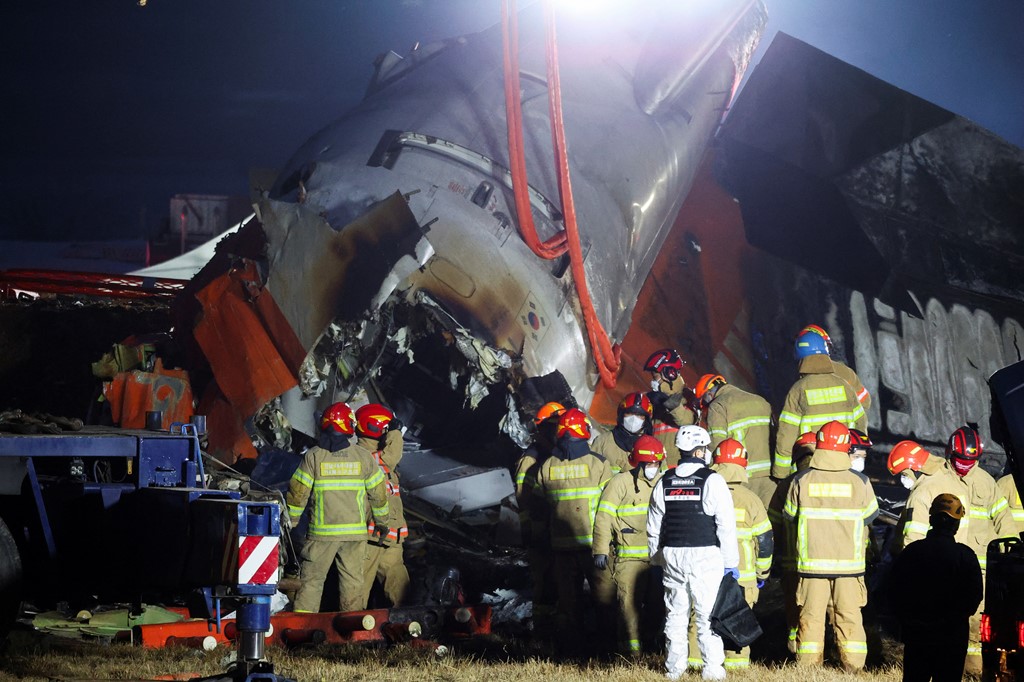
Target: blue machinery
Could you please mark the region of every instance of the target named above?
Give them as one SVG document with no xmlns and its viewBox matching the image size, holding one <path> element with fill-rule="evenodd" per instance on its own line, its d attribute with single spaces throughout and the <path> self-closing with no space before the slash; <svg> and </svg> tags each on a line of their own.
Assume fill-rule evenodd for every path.
<svg viewBox="0 0 1024 682">
<path fill-rule="evenodd" d="M 270 627 L 270 602 L 277 588 L 281 509 L 274 503 L 240 501 L 238 493 L 207 489 L 198 436 L 193 425 L 174 425 L 170 433 L 90 427 L 79 432 L 28 435 L 0 434 L 0 515 L 21 544 L 26 576 L 39 578 L 27 587 L 33 599 L 54 600 L 77 594 L 94 594 L 141 604 L 141 595 L 201 594 L 207 616 L 220 631 L 220 615 L 227 604 L 237 611 L 238 661 L 228 673 L 208 679 L 257 680 L 282 680 L 263 659 L 265 634 Z"/>
</svg>

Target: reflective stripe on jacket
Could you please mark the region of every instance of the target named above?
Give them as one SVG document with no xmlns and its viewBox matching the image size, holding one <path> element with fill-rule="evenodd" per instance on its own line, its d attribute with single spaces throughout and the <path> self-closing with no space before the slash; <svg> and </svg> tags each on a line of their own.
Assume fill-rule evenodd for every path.
<svg viewBox="0 0 1024 682">
<path fill-rule="evenodd" d="M 869 480 L 864 475 L 849 469 L 849 456 L 845 453 L 819 449 L 812 457 L 809 468 L 795 476 L 789 488 L 783 515 L 796 521 L 797 569 L 799 575 L 828 577 L 864 575 L 865 567 L 865 554 L 867 526 L 878 514 L 877 500 Z"/>
<path fill-rule="evenodd" d="M 966 543 L 977 555 L 982 570 L 986 570 L 986 556 L 989 542 L 999 537 L 1015 536 L 1013 520 L 1007 499 L 997 490 L 996 483 L 992 476 L 976 464 L 962 479 L 968 486 L 970 493 L 968 513 L 970 519 Z"/>
<path fill-rule="evenodd" d="M 866 414 L 871 407 L 871 395 L 861 381 L 859 377 L 853 369 L 838 360 L 832 359 L 833 369 L 834 373 L 848 383 L 854 389 L 857 398 Z"/>
<path fill-rule="evenodd" d="M 403 439 L 400 431 L 389 432 L 385 433 L 383 448 L 379 450 L 373 448 L 379 443 L 374 439 L 360 437 L 356 443 L 370 451 L 385 477 L 385 486 L 388 494 L 389 508 L 387 523 L 388 533 L 381 542 L 386 545 L 392 545 L 405 539 L 408 535 L 407 521 L 404 512 L 404 506 L 400 493 L 400 481 L 397 469 L 403 454 Z M 367 519 L 367 534 L 372 538 L 377 525 L 371 515 Z"/>
<path fill-rule="evenodd" d="M 366 522 L 368 511 L 379 522 L 386 523 L 390 511 L 385 485 L 385 476 L 370 453 L 358 445 L 353 444 L 341 450 L 332 452 L 320 447 L 309 448 L 291 479 L 286 499 L 290 517 L 296 524 L 310 499 L 312 504 L 308 536 L 318 538 L 364 540 L 366 536 Z"/>
<path fill-rule="evenodd" d="M 753 478 L 768 476 L 771 468 L 771 454 L 769 448 L 769 436 L 771 420 L 771 408 L 768 402 L 760 396 L 750 393 L 730 384 L 725 384 L 718 389 L 707 410 L 707 426 L 711 439 L 710 448 L 712 452 L 723 439 L 732 438 L 742 443 L 748 453 L 749 460 L 746 468 L 747 476 Z"/>
<path fill-rule="evenodd" d="M 943 458 L 930 454 L 916 477 L 916 481 L 907 498 L 907 503 L 900 522 L 903 528 L 898 528 L 896 538 L 904 546 L 924 538 L 930 528 L 930 507 L 935 497 L 943 493 L 948 493 L 958 497 L 967 509 L 970 501 L 970 491 L 967 483 L 960 478 Z M 955 537 L 958 542 L 969 544 L 968 539 L 970 520 L 969 516 L 961 520 Z"/>
<path fill-rule="evenodd" d="M 654 485 L 660 480 L 660 474 L 652 481 L 647 480 L 642 471 L 636 472 L 630 470 L 614 475 L 606 486 L 600 498 L 595 520 L 592 553 L 609 555 L 613 544 L 619 560 L 649 560 L 646 528 L 649 504 Z"/>
<path fill-rule="evenodd" d="M 594 454 L 588 454 L 571 460 L 561 459 L 553 455 L 542 464 L 538 472 L 538 485 L 548 502 L 550 509 L 549 519 L 551 545 L 554 550 L 572 550 L 592 547 L 593 526 L 601 493 L 612 475 L 611 467 L 603 458 Z"/>
<path fill-rule="evenodd" d="M 757 581 L 767 579 L 773 560 L 774 546 L 774 535 L 767 511 L 761 499 L 744 484 L 749 480 L 744 468 L 735 464 L 716 464 L 711 467 L 726 479 L 732 497 L 737 530 L 736 529 L 739 557 L 740 586 L 755 588 Z"/>
<path fill-rule="evenodd" d="M 857 400 L 855 391 L 848 383 L 832 372 L 833 366 L 831 360 L 826 355 L 814 355 L 803 359 L 800 364 L 801 377 L 794 383 L 787 395 L 780 415 L 776 441 L 776 451 L 771 473 L 774 478 L 783 479 L 791 473 L 792 447 L 798 437 L 804 432 L 815 432 L 828 421 L 838 421 L 851 428 L 867 432 L 867 419 L 863 408 Z"/>
</svg>

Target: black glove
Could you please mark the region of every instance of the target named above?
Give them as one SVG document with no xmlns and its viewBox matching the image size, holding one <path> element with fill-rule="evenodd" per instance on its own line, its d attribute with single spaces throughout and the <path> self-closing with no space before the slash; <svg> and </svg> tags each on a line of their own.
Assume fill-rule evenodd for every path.
<svg viewBox="0 0 1024 682">
<path fill-rule="evenodd" d="M 597 554 L 593 558 L 594 567 L 599 570 L 606 570 L 608 565 L 608 555 L 604 554 Z"/>
<path fill-rule="evenodd" d="M 388 424 L 388 432 L 392 431 L 401 432 L 405 424 L 398 418 L 391 419 Z"/>
</svg>

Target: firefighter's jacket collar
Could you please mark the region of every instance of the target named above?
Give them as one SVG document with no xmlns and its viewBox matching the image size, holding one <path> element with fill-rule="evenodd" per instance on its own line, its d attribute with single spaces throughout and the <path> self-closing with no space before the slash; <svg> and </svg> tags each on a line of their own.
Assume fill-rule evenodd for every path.
<svg viewBox="0 0 1024 682">
<path fill-rule="evenodd" d="M 746 469 L 738 464 L 728 463 L 714 464 L 710 467 L 722 476 L 731 487 L 737 484 L 743 484 L 748 482 L 749 478 Z"/>
<path fill-rule="evenodd" d="M 827 374 L 834 373 L 834 366 L 829 356 L 821 354 L 817 355 L 812 355 L 802 359 L 799 365 L 799 372 L 801 375 L 808 374 Z"/>
<path fill-rule="evenodd" d="M 841 471 L 850 469 L 851 461 L 849 455 L 843 452 L 821 449 L 815 451 L 810 460 L 810 468 L 826 471 Z"/>
<path fill-rule="evenodd" d="M 945 459 L 929 453 L 927 460 L 921 468 L 919 473 L 926 475 L 934 475 L 945 469 L 956 475 Z"/>
<path fill-rule="evenodd" d="M 590 446 L 587 440 L 574 438 L 570 436 L 563 436 L 558 442 L 552 452 L 552 456 L 561 459 L 571 461 L 582 457 L 591 453 Z"/>
</svg>

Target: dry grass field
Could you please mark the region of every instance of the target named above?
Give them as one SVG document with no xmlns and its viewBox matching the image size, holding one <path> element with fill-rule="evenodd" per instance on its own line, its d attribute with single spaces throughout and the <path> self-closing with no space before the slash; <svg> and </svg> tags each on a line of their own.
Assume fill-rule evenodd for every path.
<svg viewBox="0 0 1024 682">
<path fill-rule="evenodd" d="M 432 648 L 403 645 L 385 649 L 326 646 L 288 652 L 280 649 L 268 650 L 278 672 L 306 682 L 343 680 L 403 682 L 454 682 L 530 680 L 534 682 L 578 682 L 597 680 L 662 680 L 662 657 L 650 656 L 635 662 L 619 658 L 605 661 L 556 661 L 518 646 L 515 641 L 496 639 L 455 648 L 441 657 Z M 223 672 L 230 651 L 222 649 L 208 653 L 180 648 L 152 651 L 121 644 L 108 645 L 84 644 L 41 638 L 30 632 L 15 632 L 0 656 L 0 680 L 91 680 L 186 679 Z M 780 682 L 798 679 L 802 682 L 832 682 L 858 680 L 878 682 L 899 680 L 898 649 L 892 648 L 873 669 L 853 676 L 835 668 L 799 669 L 792 664 L 772 665 L 755 664 L 748 670 L 731 672 L 730 680 Z"/>
</svg>

